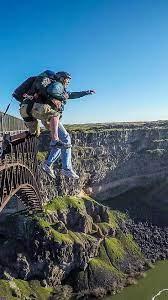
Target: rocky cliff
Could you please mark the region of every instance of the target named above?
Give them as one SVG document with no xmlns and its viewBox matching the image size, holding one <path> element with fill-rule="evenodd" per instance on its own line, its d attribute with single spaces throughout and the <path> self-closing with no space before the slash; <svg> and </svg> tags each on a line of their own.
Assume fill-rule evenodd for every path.
<svg viewBox="0 0 168 300">
<path fill-rule="evenodd" d="M 168 164 L 168 122 L 159 122 L 133 123 L 122 123 L 98 125 L 92 125 L 69 126 L 68 129 L 72 138 L 73 164 L 75 169 L 80 176 L 80 180 L 70 185 L 68 180 L 65 181 L 63 177 L 53 184 L 53 188 L 57 186 L 56 190 L 60 193 L 65 194 L 76 194 L 83 190 L 95 198 L 102 201 L 121 195 L 135 188 L 145 188 L 151 186 L 155 186 L 155 192 L 151 192 L 150 197 L 157 194 L 156 188 L 160 188 L 158 185 L 166 180 L 168 173 L 167 162 Z M 41 152 L 47 151 L 50 137 L 45 131 L 41 137 L 39 148 Z M 164 190 L 162 189 L 160 197 L 165 200 Z M 153 188 L 148 189 L 153 190 Z"/>
<path fill-rule="evenodd" d="M 0 296 L 24 299 L 66 299 L 70 298 L 87 299 L 89 295 L 101 297 L 108 292 L 115 293 L 126 285 L 131 283 L 145 271 L 149 265 L 157 259 L 164 259 L 168 257 L 167 197 L 167 144 L 168 122 L 153 122 L 149 123 L 130 123 L 94 125 L 69 126 L 73 147 L 73 164 L 76 171 L 81 177 L 78 181 L 67 179 L 60 175 L 60 161 L 55 166 L 58 175 L 56 181 L 52 180 L 41 171 L 41 190 L 44 196 L 44 212 L 35 216 L 15 215 L 0 224 Z M 48 150 L 49 139 L 49 133 L 43 132 L 40 138 L 38 158 L 39 162 L 44 159 Z M 108 206 L 100 204 L 88 196 L 89 195 Z"/>
<path fill-rule="evenodd" d="M 108 292 L 115 293 L 128 284 L 134 282 L 135 277 L 141 276 L 143 271 L 147 269 L 147 262 L 125 225 L 125 217 L 119 213 L 110 211 L 107 207 L 99 204 L 87 196 L 81 197 L 58 197 L 51 202 L 44 206 L 44 212 L 31 217 L 19 214 L 10 216 L 0 224 L 0 296 L 9 299 L 57 299 L 61 300 L 66 299 L 87 299 L 91 296 L 98 297 L 102 297 Z"/>
</svg>

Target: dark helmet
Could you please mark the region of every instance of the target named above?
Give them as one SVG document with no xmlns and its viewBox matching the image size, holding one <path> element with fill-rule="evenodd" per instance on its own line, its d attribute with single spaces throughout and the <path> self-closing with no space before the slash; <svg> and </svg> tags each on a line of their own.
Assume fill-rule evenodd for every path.
<svg viewBox="0 0 168 300">
<path fill-rule="evenodd" d="M 54 79 L 55 75 L 55 72 L 51 71 L 52 70 L 48 70 L 44 71 L 44 74 L 48 75 L 46 76 L 52 79 Z"/>
<path fill-rule="evenodd" d="M 60 72 L 55 73 L 55 76 L 56 80 L 60 80 L 60 78 L 62 78 L 67 79 L 67 78 L 71 79 L 72 78 L 70 74 L 70 73 L 64 71 L 60 71 Z"/>
<path fill-rule="evenodd" d="M 45 70 L 45 71 L 39 74 L 38 76 L 43 77 L 47 77 L 51 79 L 55 79 L 55 72 L 54 72 L 50 70 Z"/>
</svg>

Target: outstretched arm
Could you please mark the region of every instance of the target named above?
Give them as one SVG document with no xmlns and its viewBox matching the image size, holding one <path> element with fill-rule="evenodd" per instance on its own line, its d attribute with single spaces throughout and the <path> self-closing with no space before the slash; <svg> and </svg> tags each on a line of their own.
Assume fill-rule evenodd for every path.
<svg viewBox="0 0 168 300">
<path fill-rule="evenodd" d="M 83 97 L 87 95 L 90 95 L 96 93 L 94 90 L 86 90 L 88 91 L 74 92 L 68 92 L 69 98 L 70 99 L 74 99 Z"/>
</svg>

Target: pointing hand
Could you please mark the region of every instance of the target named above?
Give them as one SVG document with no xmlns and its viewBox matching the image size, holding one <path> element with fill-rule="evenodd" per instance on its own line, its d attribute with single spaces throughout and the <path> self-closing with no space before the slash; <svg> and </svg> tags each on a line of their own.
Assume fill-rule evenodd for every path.
<svg viewBox="0 0 168 300">
<path fill-rule="evenodd" d="M 87 94 L 92 94 L 90 95 L 95 94 L 96 94 L 96 91 L 94 90 L 89 90 L 88 89 Z"/>
</svg>

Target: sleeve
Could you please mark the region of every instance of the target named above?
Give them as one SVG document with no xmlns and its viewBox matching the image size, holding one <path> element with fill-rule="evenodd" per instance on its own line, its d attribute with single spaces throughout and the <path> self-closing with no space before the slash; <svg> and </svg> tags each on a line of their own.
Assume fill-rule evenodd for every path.
<svg viewBox="0 0 168 300">
<path fill-rule="evenodd" d="M 79 92 L 68 92 L 69 98 L 70 99 L 74 99 L 83 97 L 87 95 L 89 95 L 89 91 L 81 91 Z"/>
<path fill-rule="evenodd" d="M 66 97 L 64 95 L 64 88 L 61 83 L 55 82 L 51 84 L 50 84 L 48 88 L 47 87 L 47 91 L 48 95 L 61 101 L 66 101 Z"/>
</svg>

